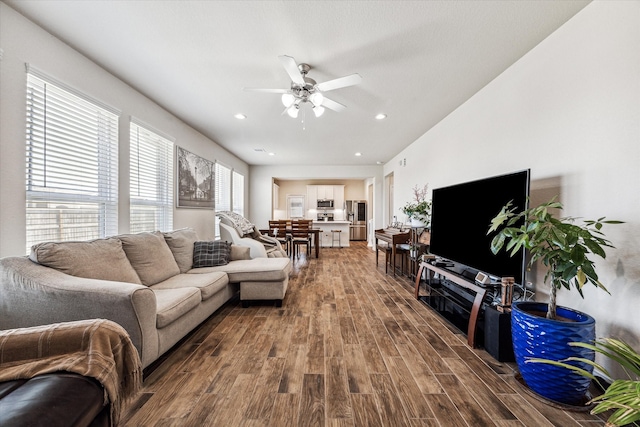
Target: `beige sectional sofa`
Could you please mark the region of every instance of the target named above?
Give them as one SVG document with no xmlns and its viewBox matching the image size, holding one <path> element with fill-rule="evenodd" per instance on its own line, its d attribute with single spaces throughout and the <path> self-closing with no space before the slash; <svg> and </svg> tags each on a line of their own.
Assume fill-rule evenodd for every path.
<svg viewBox="0 0 640 427">
<path fill-rule="evenodd" d="M 29 257 L 8 257 L 0 260 L 0 329 L 9 329 L 84 319 L 103 318 L 117 322 L 126 329 L 140 354 L 144 368 L 149 365 L 236 294 L 240 288 L 240 299 L 244 301 L 273 299 L 281 304 L 286 292 L 291 265 L 290 258 L 249 258 L 249 249 L 231 245 L 228 263 L 209 267 L 194 268 L 194 243 L 198 241 L 196 233 L 189 228 L 165 233 L 158 232 L 121 235 L 92 241 L 78 242 L 45 243 L 34 246 Z"/>
</svg>

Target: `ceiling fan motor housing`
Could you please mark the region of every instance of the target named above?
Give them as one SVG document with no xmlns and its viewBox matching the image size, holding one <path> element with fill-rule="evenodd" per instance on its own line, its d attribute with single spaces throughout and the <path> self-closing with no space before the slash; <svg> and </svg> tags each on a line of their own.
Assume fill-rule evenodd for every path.
<svg viewBox="0 0 640 427">
<path fill-rule="evenodd" d="M 298 64 L 298 68 L 305 82 L 304 86 L 294 82 L 291 83 L 291 90 L 293 95 L 298 99 L 300 103 L 304 102 L 308 102 L 311 95 L 316 92 L 315 86 L 317 83 L 314 79 L 307 77 L 307 73 L 311 70 L 311 66 L 305 63 Z"/>
</svg>

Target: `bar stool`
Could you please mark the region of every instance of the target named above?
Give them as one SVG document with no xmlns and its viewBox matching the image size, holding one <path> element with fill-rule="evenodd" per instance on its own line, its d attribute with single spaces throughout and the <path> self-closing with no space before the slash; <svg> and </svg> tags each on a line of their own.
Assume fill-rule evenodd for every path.
<svg viewBox="0 0 640 427">
<path fill-rule="evenodd" d="M 337 238 L 338 246 L 339 248 L 343 247 L 341 245 L 341 234 L 342 230 L 331 230 L 332 236 L 332 245 L 330 246 L 334 247 L 334 243 L 336 240 L 336 236 Z"/>
</svg>

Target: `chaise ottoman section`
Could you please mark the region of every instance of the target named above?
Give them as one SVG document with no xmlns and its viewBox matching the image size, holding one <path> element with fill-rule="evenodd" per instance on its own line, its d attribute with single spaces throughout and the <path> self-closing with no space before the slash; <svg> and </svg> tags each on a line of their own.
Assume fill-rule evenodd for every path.
<svg viewBox="0 0 640 427">
<path fill-rule="evenodd" d="M 251 300 L 276 300 L 276 307 L 281 307 L 288 285 L 288 277 L 283 281 L 250 281 L 240 282 L 240 298 L 242 302 L 242 306 L 246 308 Z"/>
<path fill-rule="evenodd" d="M 228 264 L 222 266 L 198 268 L 189 270 L 188 274 L 196 274 L 209 273 L 215 271 L 225 271 L 229 278 L 229 283 L 240 283 L 240 298 L 245 308 L 248 304 L 249 300 L 276 300 L 276 305 L 281 306 L 283 300 L 287 289 L 289 276 L 291 269 L 291 262 L 289 258 L 255 258 L 256 259 L 230 261 Z"/>
</svg>

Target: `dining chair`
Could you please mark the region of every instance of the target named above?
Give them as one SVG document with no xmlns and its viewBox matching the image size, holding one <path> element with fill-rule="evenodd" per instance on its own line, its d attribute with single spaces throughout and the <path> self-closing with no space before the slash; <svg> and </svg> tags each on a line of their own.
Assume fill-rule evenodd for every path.
<svg viewBox="0 0 640 427">
<path fill-rule="evenodd" d="M 289 221 L 285 220 L 269 220 L 269 235 L 277 239 L 285 249 L 290 256 L 290 240 L 288 232 L 288 225 Z"/>
<path fill-rule="evenodd" d="M 312 221 L 310 220 L 292 220 L 291 225 L 291 243 L 293 247 L 293 255 L 299 257 L 299 247 L 304 245 L 306 247 L 306 251 L 307 257 L 310 253 L 311 249 L 311 234 L 309 231 L 311 227 Z"/>
</svg>

